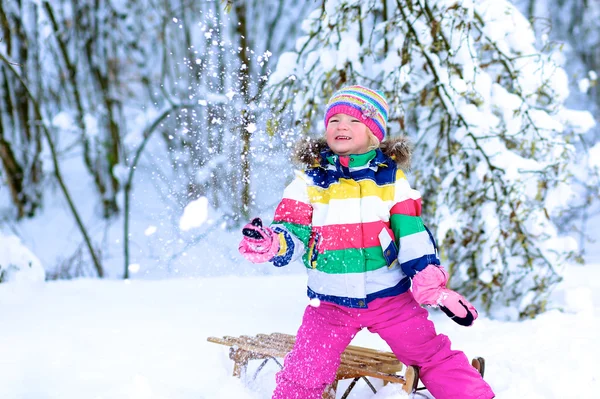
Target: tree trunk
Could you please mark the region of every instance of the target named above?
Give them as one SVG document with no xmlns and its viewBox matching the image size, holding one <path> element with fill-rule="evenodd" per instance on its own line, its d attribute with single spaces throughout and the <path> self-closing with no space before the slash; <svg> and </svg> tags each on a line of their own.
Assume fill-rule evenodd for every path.
<svg viewBox="0 0 600 399">
<path fill-rule="evenodd" d="M 251 70 L 251 63 L 248 57 L 247 49 L 249 49 L 246 14 L 247 10 L 246 5 L 246 0 L 240 0 L 235 2 L 235 11 L 237 18 L 236 32 L 238 35 L 240 49 L 238 55 L 240 63 L 239 77 L 240 81 L 240 93 L 244 102 L 244 109 L 242 110 L 241 123 L 239 128 L 242 142 L 241 159 L 241 167 L 242 171 L 241 182 L 240 216 L 244 219 L 248 219 L 249 215 L 251 202 L 250 187 L 251 168 L 250 159 L 250 146 L 251 134 L 247 128 L 251 120 L 251 116 L 249 106 L 250 100 L 249 85 Z"/>
<path fill-rule="evenodd" d="M 9 142 L 8 142 L 2 138 L 3 133 L 0 125 L 0 156 L 6 177 L 6 182 L 9 188 L 13 202 L 17 208 L 17 218 L 22 218 L 24 215 L 24 207 L 20 197 L 21 197 L 23 189 L 23 170 L 21 166 L 18 162 L 12 149 Z"/>
</svg>

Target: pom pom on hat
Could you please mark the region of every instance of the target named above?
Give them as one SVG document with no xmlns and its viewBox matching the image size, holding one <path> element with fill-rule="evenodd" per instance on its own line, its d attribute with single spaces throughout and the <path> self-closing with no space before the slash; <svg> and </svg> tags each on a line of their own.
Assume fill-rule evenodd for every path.
<svg viewBox="0 0 600 399">
<path fill-rule="evenodd" d="M 338 91 L 332 96 L 327 105 L 327 109 L 325 115 L 325 126 L 326 128 L 331 117 L 336 114 L 345 114 L 355 117 L 363 122 L 381 142 L 385 136 L 389 108 L 386 99 L 378 92 L 362 86 L 355 85 L 343 88 Z"/>
</svg>

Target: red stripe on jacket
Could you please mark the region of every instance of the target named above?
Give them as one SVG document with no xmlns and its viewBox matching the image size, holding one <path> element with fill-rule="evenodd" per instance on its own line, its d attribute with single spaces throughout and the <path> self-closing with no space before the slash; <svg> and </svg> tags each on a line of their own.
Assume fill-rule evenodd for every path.
<svg viewBox="0 0 600 399">
<path fill-rule="evenodd" d="M 287 198 L 283 198 L 276 209 L 274 217 L 274 222 L 288 222 L 307 226 L 312 224 L 312 208 L 309 204 Z"/>
<path fill-rule="evenodd" d="M 415 199 L 407 199 L 396 204 L 392 207 L 390 211 L 390 215 L 397 214 L 405 215 L 410 216 L 421 216 L 421 198 Z"/>
<path fill-rule="evenodd" d="M 389 226 L 389 222 L 375 221 L 376 222 L 349 224 L 343 224 L 320 226 L 313 226 L 313 231 L 319 234 L 319 236 L 325 238 L 320 240 L 318 247 L 319 252 L 331 250 L 341 250 L 353 248 L 367 248 L 381 245 L 378 236 L 384 227 L 388 232 L 393 241 L 395 236 Z"/>
</svg>

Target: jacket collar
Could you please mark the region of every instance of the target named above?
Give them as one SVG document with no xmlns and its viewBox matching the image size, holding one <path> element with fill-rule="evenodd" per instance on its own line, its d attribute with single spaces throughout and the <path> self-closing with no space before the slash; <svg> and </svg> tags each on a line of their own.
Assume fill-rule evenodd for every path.
<svg viewBox="0 0 600 399">
<path fill-rule="evenodd" d="M 368 167 L 376 170 L 379 166 L 387 167 L 390 160 L 380 149 L 375 149 L 362 154 L 350 154 L 347 162 L 349 170 L 360 168 Z M 328 169 L 328 165 L 334 166 L 338 170 L 342 168 L 346 162 L 340 162 L 340 156 L 334 153 L 328 148 L 320 152 L 321 158 L 321 167 Z"/>
<path fill-rule="evenodd" d="M 399 136 L 401 137 L 388 138 L 381 143 L 380 147 L 376 151 L 376 156 L 370 160 L 372 166 L 383 164 L 391 166 L 395 163 L 403 170 L 409 170 L 412 156 L 412 145 L 407 136 Z M 309 168 L 321 167 L 326 168 L 333 165 L 327 159 L 328 156 L 334 155 L 330 150 L 324 138 L 316 139 L 306 137 L 299 140 L 296 144 L 293 153 L 293 158 L 298 164 L 303 165 Z"/>
</svg>

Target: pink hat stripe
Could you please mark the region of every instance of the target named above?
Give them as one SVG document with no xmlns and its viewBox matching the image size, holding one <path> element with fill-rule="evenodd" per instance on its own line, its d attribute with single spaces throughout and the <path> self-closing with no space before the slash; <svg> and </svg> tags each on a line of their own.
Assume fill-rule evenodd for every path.
<svg viewBox="0 0 600 399">
<path fill-rule="evenodd" d="M 346 114 L 353 116 L 363 121 L 378 138 L 381 142 L 384 135 L 380 138 L 377 133 L 385 131 L 385 121 L 381 118 L 367 118 L 365 121 L 362 108 L 358 105 L 346 102 L 336 102 L 334 106 L 329 108 L 327 112 L 326 119 L 328 121 L 334 115 L 339 113 Z M 349 108 L 353 108 L 356 112 L 348 113 L 350 112 Z M 375 124 L 375 129 L 369 124 Z"/>
</svg>

